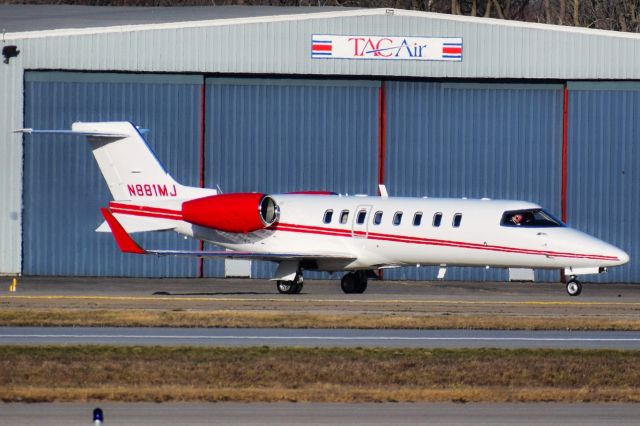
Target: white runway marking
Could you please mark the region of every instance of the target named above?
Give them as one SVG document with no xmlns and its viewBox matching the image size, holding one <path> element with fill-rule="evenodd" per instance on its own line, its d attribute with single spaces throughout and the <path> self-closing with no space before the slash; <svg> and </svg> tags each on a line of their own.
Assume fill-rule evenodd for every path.
<svg viewBox="0 0 640 426">
<path fill-rule="evenodd" d="M 283 347 L 290 346 L 315 347 L 344 347 L 447 348 L 484 348 L 488 347 L 512 349 L 526 348 L 587 349 L 640 349 L 640 332 L 592 331 L 444 330 L 372 330 L 350 329 L 283 329 L 277 328 L 251 329 L 133 328 L 123 328 L 61 327 L 57 328 L 37 327 L 0 327 L 0 344 L 27 344 L 31 345 L 66 344 L 147 345 L 241 346 L 262 345 Z"/>
<path fill-rule="evenodd" d="M 184 340 L 217 340 L 221 339 L 238 340 L 324 340 L 347 341 L 353 340 L 382 341 L 492 341 L 565 342 L 640 342 L 640 338 L 600 338 L 576 337 L 572 338 L 534 337 L 422 337 L 384 336 L 355 336 L 351 337 L 345 336 L 272 336 L 206 335 L 153 335 L 97 334 L 0 334 L 0 338 L 61 338 L 84 339 L 144 339 L 149 340 L 153 339 Z"/>
</svg>

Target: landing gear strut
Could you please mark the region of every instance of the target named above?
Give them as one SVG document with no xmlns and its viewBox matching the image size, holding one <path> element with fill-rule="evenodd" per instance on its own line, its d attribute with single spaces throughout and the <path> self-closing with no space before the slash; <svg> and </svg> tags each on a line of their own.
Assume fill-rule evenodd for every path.
<svg viewBox="0 0 640 426">
<path fill-rule="evenodd" d="M 303 287 L 303 275 L 301 271 L 296 274 L 296 275 L 293 281 L 289 281 L 277 280 L 277 289 L 279 293 L 284 294 L 299 294 Z"/>
<path fill-rule="evenodd" d="M 577 280 L 575 276 L 571 276 L 570 280 L 567 282 L 566 287 L 567 293 L 571 296 L 577 296 L 581 294 L 582 288 L 581 282 Z"/>
<path fill-rule="evenodd" d="M 357 293 L 364 293 L 367 287 L 367 281 L 368 283 L 367 275 L 365 271 L 359 271 L 357 272 L 350 272 L 346 274 L 342 277 L 341 283 L 341 287 L 344 293 L 348 294 Z"/>
</svg>

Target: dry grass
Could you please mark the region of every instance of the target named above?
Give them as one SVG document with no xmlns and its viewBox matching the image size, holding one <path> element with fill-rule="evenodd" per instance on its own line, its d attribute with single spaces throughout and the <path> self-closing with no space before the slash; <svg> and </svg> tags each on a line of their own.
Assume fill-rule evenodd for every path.
<svg viewBox="0 0 640 426">
<path fill-rule="evenodd" d="M 576 330 L 640 330 L 640 320 L 628 319 L 610 319 L 603 317 L 581 317 L 579 321 L 567 322 L 566 317 L 550 316 L 487 315 L 397 314 L 374 313 L 366 314 L 337 314 L 278 312 L 264 312 L 233 310 L 199 311 L 129 310 L 22 309 L 1 309 L 0 314 L 0 324 L 7 326 L 63 326 L 166 327 L 210 327 L 233 328 L 347 328 L 374 329 L 487 329 L 510 330 L 565 330 L 569 328 Z"/>
<path fill-rule="evenodd" d="M 479 349 L 475 350 L 318 349 L 257 347 L 251 348 L 135 347 L 99 346 L 53 346 L 47 347 L 3 346 L 0 350 L 0 399 L 4 401 L 73 401 L 96 400 L 129 401 L 307 401 L 330 402 L 405 401 L 640 401 L 640 351 L 518 350 Z"/>
</svg>

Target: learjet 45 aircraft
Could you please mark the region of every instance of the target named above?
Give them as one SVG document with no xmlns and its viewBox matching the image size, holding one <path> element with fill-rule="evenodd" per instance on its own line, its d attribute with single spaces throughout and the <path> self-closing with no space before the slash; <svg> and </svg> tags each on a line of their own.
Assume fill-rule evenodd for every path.
<svg viewBox="0 0 640 426">
<path fill-rule="evenodd" d="M 129 122 L 75 122 L 71 131 L 21 129 L 22 133 L 54 133 L 86 136 L 114 201 L 100 211 L 106 220 L 96 231 L 112 233 L 120 249 L 126 253 L 262 260 L 276 262 L 278 266 L 273 278 L 280 293 L 296 294 L 302 290 L 304 270 L 347 271 L 340 282 L 344 293 L 363 293 L 374 271 L 385 268 L 422 265 L 451 266 L 487 266 L 503 268 L 533 268 L 562 269 L 569 278 L 566 289 L 569 295 L 576 296 L 582 291 L 577 275 L 605 272 L 608 267 L 624 265 L 630 257 L 624 251 L 593 237 L 567 226 L 536 204 L 524 201 L 388 197 L 383 186 L 380 196 L 346 196 L 316 191 L 281 194 L 246 193 L 220 193 L 217 189 L 181 186 L 168 174 L 147 145 L 138 128 Z M 129 234 L 149 231 L 172 231 L 229 249 L 225 251 L 183 251 L 146 249 L 137 244 Z"/>
</svg>

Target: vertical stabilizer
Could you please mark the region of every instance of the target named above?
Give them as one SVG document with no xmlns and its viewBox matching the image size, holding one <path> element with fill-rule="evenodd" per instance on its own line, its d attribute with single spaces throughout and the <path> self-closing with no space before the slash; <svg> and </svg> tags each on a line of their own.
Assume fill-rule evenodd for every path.
<svg viewBox="0 0 640 426">
<path fill-rule="evenodd" d="M 86 133 L 94 156 L 112 194 L 114 201 L 134 200 L 138 198 L 151 199 L 158 199 L 179 198 L 179 185 L 164 169 L 144 140 L 137 128 L 131 122 L 110 122 L 88 123 L 77 122 L 72 124 L 72 131 Z M 101 133 L 126 135 L 126 137 L 112 137 L 100 135 Z"/>
<path fill-rule="evenodd" d="M 215 189 L 183 186 L 179 184 L 169 175 L 153 153 L 136 127 L 131 122 L 97 122 L 89 123 L 77 122 L 72 124 L 72 130 L 48 130 L 20 129 L 15 132 L 30 134 L 49 134 L 85 136 L 90 144 L 95 158 L 103 176 L 115 201 L 138 203 L 143 200 L 147 204 L 157 204 L 163 201 L 181 201 L 218 194 Z"/>
<path fill-rule="evenodd" d="M 106 181 L 114 200 L 119 201 L 135 201 L 139 199 L 150 200 L 165 200 L 187 198 L 193 197 L 193 188 L 182 187 L 169 175 L 155 156 L 136 127 L 131 122 L 103 122 L 89 123 L 77 122 L 72 125 L 73 132 L 86 134 L 91 145 L 93 154 Z"/>
</svg>

